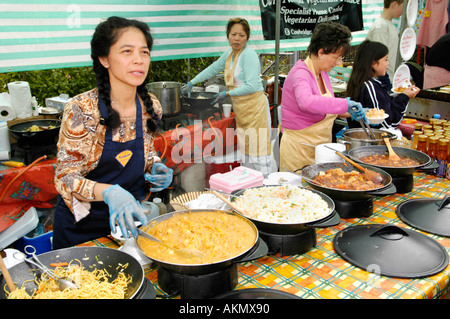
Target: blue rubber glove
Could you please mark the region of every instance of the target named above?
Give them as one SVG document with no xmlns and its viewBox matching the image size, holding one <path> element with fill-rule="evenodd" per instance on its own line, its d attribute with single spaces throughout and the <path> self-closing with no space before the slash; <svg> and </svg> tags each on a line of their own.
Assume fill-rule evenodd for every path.
<svg viewBox="0 0 450 319">
<path fill-rule="evenodd" d="M 145 210 L 141 204 L 137 201 L 131 193 L 116 184 L 104 190 L 102 193 L 103 198 L 105 202 L 109 207 L 110 217 L 110 227 L 113 232 L 115 232 L 116 226 L 116 221 L 119 226 L 124 237 L 128 239 L 130 233 L 134 238 L 138 235 L 135 223 L 135 216 L 144 226 L 149 222 L 145 214 Z"/>
<path fill-rule="evenodd" d="M 169 168 L 162 163 L 154 163 L 152 167 L 151 173 L 145 173 L 144 176 L 145 179 L 156 187 L 149 188 L 153 192 L 158 192 L 163 190 L 168 187 L 169 187 L 172 182 L 173 176 L 173 170 Z"/>
<path fill-rule="evenodd" d="M 213 105 L 217 103 L 222 103 L 227 97 L 227 93 L 226 95 L 227 91 L 226 90 L 222 91 L 214 95 L 215 100 L 210 104 Z"/>
<path fill-rule="evenodd" d="M 364 120 L 367 124 L 369 124 L 369 120 L 366 118 L 364 109 L 363 108 L 361 104 L 361 103 L 350 100 L 350 98 L 346 98 L 348 103 L 348 111 L 346 112 L 350 113 L 352 119 L 356 121 Z"/>
<path fill-rule="evenodd" d="M 191 82 L 187 82 L 187 84 L 186 85 L 182 87 L 181 92 L 183 96 L 186 96 L 190 98 L 191 94 L 191 91 L 193 87 L 193 84 Z"/>
</svg>

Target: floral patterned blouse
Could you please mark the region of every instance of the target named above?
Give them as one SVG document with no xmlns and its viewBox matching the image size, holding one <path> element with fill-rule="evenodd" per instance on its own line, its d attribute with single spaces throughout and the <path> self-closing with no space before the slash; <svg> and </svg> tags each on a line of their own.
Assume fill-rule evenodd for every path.
<svg viewBox="0 0 450 319">
<path fill-rule="evenodd" d="M 74 97 L 65 107 L 59 135 L 55 177 L 55 187 L 73 213 L 77 222 L 89 214 L 90 203 L 77 200 L 72 194 L 76 193 L 87 199 L 94 199 L 94 187 L 97 182 L 84 178 L 88 173 L 97 167 L 103 148 L 106 130 L 106 126 L 100 124 L 101 115 L 98 106 L 98 90 L 94 89 Z M 145 171 L 151 171 L 152 164 L 159 159 L 153 145 L 155 135 L 148 131 L 146 123 L 150 116 L 142 106 L 143 117 L 144 143 L 146 158 Z M 125 142 L 135 138 L 135 117 L 121 118 L 122 124 L 117 128 L 113 130 L 113 142 Z M 163 114 L 161 105 L 155 96 L 151 94 L 154 109 L 160 118 Z"/>
</svg>

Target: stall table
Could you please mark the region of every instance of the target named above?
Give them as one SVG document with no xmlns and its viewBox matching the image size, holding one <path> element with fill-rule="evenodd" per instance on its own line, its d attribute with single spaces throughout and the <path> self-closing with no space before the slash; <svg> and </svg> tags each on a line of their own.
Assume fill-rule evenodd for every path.
<svg viewBox="0 0 450 319">
<path fill-rule="evenodd" d="M 414 175 L 414 188 L 412 192 L 405 194 L 398 194 L 382 197 L 374 197 L 374 212 L 372 216 L 365 218 L 342 219 L 339 225 L 317 230 L 317 243 L 316 247 L 304 254 L 287 256 L 269 255 L 256 260 L 238 264 L 238 286 L 234 289 L 259 288 L 270 288 L 290 293 L 305 299 L 410 299 L 426 299 L 449 298 L 450 292 L 450 266 L 446 267 L 443 271 L 433 276 L 417 279 L 405 279 L 383 276 L 363 270 L 354 266 L 341 258 L 333 248 L 333 239 L 338 232 L 350 226 L 369 224 L 391 224 L 406 228 L 415 229 L 402 222 L 396 214 L 396 207 L 405 200 L 419 198 L 431 198 L 442 199 L 450 190 L 450 181 L 442 178 L 416 171 Z M 108 236 L 83 244 L 83 246 L 102 246 L 118 248 L 120 244 Z M 155 286 L 158 295 L 166 296 L 165 292 L 158 286 L 157 268 L 153 266 L 146 270 L 146 276 Z M 420 231 L 438 242 L 450 253 L 450 239 L 430 234 Z"/>
</svg>

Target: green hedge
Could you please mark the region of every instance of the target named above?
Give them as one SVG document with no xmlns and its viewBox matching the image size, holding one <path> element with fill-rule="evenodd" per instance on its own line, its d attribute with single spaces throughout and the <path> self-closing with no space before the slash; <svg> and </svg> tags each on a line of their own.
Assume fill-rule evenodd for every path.
<svg viewBox="0 0 450 319">
<path fill-rule="evenodd" d="M 25 81 L 29 83 L 32 95 L 35 96 L 40 105 L 45 105 L 45 98 L 57 96 L 62 93 L 66 93 L 71 97 L 94 88 L 96 84 L 95 76 L 91 67 L 79 67 L 77 68 L 68 68 L 30 71 L 6 73 L 0 74 L 0 85 L 1 91 L 8 91 L 7 84 L 16 81 Z M 191 79 L 198 73 L 217 59 L 213 57 L 211 58 L 202 58 L 186 60 L 173 60 L 152 62 L 149 77 L 149 82 L 170 81 L 185 83 L 189 77 Z"/>
</svg>

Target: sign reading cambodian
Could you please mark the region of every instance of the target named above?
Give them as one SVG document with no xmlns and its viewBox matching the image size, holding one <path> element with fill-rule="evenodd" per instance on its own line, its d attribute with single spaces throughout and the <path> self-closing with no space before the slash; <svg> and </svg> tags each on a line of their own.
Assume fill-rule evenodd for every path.
<svg viewBox="0 0 450 319">
<path fill-rule="evenodd" d="M 275 40 L 276 12 L 276 1 L 281 1 L 280 12 L 280 39 L 290 39 L 311 37 L 316 24 L 327 21 L 332 21 L 340 23 L 347 26 L 352 32 L 363 30 L 362 7 L 361 0 L 259 0 L 261 12 L 261 16 L 264 38 L 266 40 Z"/>
</svg>

